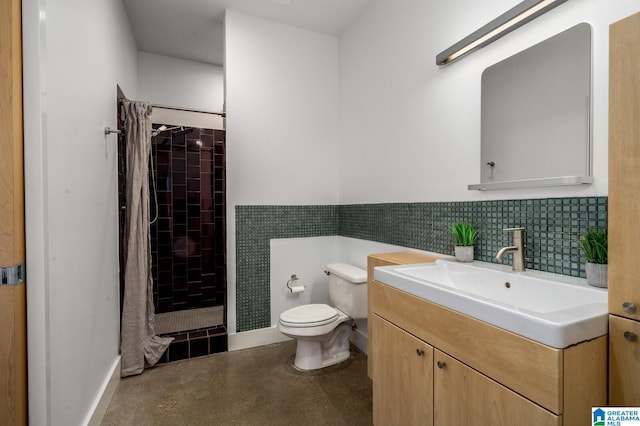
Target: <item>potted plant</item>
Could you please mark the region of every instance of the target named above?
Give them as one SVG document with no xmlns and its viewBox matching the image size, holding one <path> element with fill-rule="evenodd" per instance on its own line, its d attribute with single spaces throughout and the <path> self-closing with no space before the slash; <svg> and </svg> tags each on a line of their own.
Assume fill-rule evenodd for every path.
<svg viewBox="0 0 640 426">
<path fill-rule="evenodd" d="M 581 238 L 577 240 L 586 260 L 585 266 L 587 282 L 593 286 L 607 288 L 608 260 L 608 239 L 606 231 L 595 229 L 590 229 L 583 234 Z"/>
<path fill-rule="evenodd" d="M 474 259 L 474 245 L 478 237 L 478 233 L 473 224 L 465 222 L 458 222 L 450 225 L 450 230 L 454 237 L 455 243 L 454 251 L 456 259 L 461 262 L 472 262 Z"/>
</svg>

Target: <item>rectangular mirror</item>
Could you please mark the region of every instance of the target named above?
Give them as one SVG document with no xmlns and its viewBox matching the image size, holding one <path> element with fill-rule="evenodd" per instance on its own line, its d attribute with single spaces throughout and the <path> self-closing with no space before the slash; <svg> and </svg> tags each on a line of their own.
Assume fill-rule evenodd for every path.
<svg viewBox="0 0 640 426">
<path fill-rule="evenodd" d="M 489 67 L 483 72 L 481 90 L 481 169 L 480 184 L 468 185 L 469 189 L 485 190 L 592 183 L 590 104 L 591 74 L 591 25 L 582 23 Z"/>
</svg>

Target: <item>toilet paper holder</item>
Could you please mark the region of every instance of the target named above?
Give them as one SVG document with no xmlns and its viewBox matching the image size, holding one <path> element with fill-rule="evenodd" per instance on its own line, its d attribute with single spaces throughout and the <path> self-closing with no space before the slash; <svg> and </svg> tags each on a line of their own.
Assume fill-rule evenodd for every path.
<svg viewBox="0 0 640 426">
<path fill-rule="evenodd" d="M 296 274 L 292 274 L 290 278 L 287 282 L 286 285 L 290 292 L 293 293 L 299 293 L 304 291 L 305 290 L 305 286 L 296 286 L 291 284 L 299 279 Z"/>
</svg>

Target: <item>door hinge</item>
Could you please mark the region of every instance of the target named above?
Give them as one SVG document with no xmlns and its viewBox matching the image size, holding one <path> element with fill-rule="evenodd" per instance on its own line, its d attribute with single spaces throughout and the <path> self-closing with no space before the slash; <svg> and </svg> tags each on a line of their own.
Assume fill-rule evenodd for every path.
<svg viewBox="0 0 640 426">
<path fill-rule="evenodd" d="M 0 285 L 16 285 L 21 284 L 25 282 L 26 275 L 26 271 L 25 264 L 21 263 L 13 266 L 7 267 L 0 267 Z"/>
</svg>

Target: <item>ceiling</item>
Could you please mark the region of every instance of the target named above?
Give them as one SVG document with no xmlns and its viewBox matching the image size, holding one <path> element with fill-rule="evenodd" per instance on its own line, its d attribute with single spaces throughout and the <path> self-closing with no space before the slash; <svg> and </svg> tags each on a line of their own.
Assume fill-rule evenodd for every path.
<svg viewBox="0 0 640 426">
<path fill-rule="evenodd" d="M 338 36 L 358 16 L 372 0 L 122 0 L 126 10 L 139 50 L 169 56 L 219 65 L 223 63 L 223 29 L 224 9 L 230 9 L 259 17 L 329 35 Z"/>
</svg>

